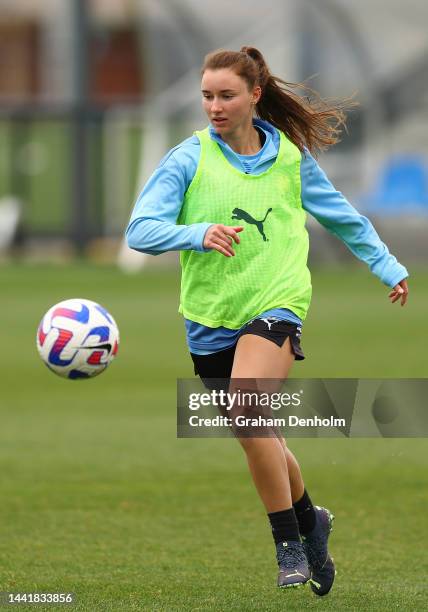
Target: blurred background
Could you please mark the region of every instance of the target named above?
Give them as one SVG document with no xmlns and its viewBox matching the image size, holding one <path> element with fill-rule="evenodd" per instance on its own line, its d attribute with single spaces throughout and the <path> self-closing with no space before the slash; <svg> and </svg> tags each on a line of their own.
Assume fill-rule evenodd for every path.
<svg viewBox="0 0 428 612">
<path fill-rule="evenodd" d="M 206 52 L 219 47 L 238 49 L 243 43 L 261 47 L 273 72 L 291 82 L 305 81 L 325 97 L 345 97 L 354 94 L 360 106 L 349 115 L 348 129 L 339 145 L 321 156 L 320 162 L 335 185 L 362 211 L 369 215 L 392 250 L 405 261 L 424 259 L 428 212 L 428 39 L 426 33 L 428 7 L 420 0 L 382 0 L 351 3 L 345 0 L 298 0 L 253 2 L 219 0 L 215 3 L 185 0 L 0 0 L 0 254 L 42 260 L 64 260 L 77 255 L 118 262 L 128 268 L 141 266 L 146 258 L 121 247 L 123 232 L 137 194 L 167 149 L 207 123 L 200 108 L 199 68 Z M 313 236 L 312 257 L 316 262 L 347 261 L 347 252 L 309 218 L 309 228 Z M 177 261 L 175 254 L 147 260 L 152 263 Z"/>
<path fill-rule="evenodd" d="M 361 104 L 351 115 L 341 143 L 320 157 L 320 163 L 338 189 L 372 219 L 382 238 L 410 272 L 410 299 L 405 308 L 388 303 L 388 290 L 336 239 L 308 217 L 314 292 L 302 342 L 307 358 L 293 366 L 293 377 L 356 378 L 427 378 L 428 113 L 428 4 L 420 0 L 264 0 L 0 0 L 0 433 L 0 591 L 76 592 L 75 610 L 272 610 L 284 608 L 284 594 L 275 590 L 276 567 L 270 531 L 263 508 L 250 480 L 244 454 L 234 439 L 176 439 L 176 379 L 194 376 L 178 308 L 179 278 L 176 253 L 152 257 L 132 252 L 123 245 L 123 236 L 136 196 L 167 150 L 207 123 L 200 105 L 199 70 L 205 53 L 219 47 L 238 49 L 245 44 L 260 47 L 274 72 L 288 81 L 305 81 L 325 97 L 355 97 Z M 331 549 L 339 568 L 335 590 L 322 605 L 322 610 L 425 610 L 428 568 L 426 550 L 420 543 L 426 526 L 428 456 L 425 439 L 387 439 L 379 422 L 379 439 L 293 439 L 291 446 L 300 461 L 311 498 L 337 515 Z M 122 336 L 118 357 L 105 373 L 91 381 L 71 382 L 55 376 L 41 363 L 34 343 L 41 316 L 55 303 L 76 296 L 102 303 L 116 319 Z M 287 610 L 318 609 L 320 602 L 304 591 L 286 600 Z M 398 580 L 411 567 L 419 568 L 412 581 Z M 400 405 L 400 417 L 406 418 L 407 405 Z"/>
</svg>

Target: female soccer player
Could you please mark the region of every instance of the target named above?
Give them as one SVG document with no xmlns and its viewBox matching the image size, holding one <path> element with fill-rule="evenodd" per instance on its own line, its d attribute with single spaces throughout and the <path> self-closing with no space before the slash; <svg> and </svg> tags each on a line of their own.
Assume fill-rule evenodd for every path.
<svg viewBox="0 0 428 612">
<path fill-rule="evenodd" d="M 332 185 L 312 155 L 338 141 L 339 127 L 345 123 L 344 104 L 330 105 L 316 96 L 311 102 L 292 91 L 293 85 L 273 76 L 259 50 L 245 46 L 238 52 L 220 50 L 207 55 L 202 69 L 202 103 L 210 124 L 168 152 L 145 186 L 137 201 L 126 233 L 130 248 L 154 255 L 173 250 L 181 251 L 182 278 L 180 311 L 185 317 L 187 341 L 196 372 L 208 385 L 211 378 L 254 379 L 286 379 L 294 360 L 305 359 L 300 343 L 301 329 L 310 303 L 311 285 L 307 264 L 308 240 L 305 223 L 306 210 L 346 244 L 390 290 L 391 303 L 400 300 L 403 307 L 408 296 L 407 271 L 388 251 L 368 219 L 360 215 Z M 332 587 L 336 570 L 326 547 L 333 517 L 329 510 L 312 504 L 295 457 L 278 436 L 240 438 L 254 483 L 268 514 L 276 547 L 280 587 L 300 586 L 309 581 L 316 595 L 325 595 Z"/>
</svg>

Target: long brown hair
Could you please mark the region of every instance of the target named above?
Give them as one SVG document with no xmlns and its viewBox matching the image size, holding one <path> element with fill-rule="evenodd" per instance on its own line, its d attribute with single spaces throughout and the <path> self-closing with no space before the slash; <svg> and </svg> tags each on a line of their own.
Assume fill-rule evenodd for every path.
<svg viewBox="0 0 428 612">
<path fill-rule="evenodd" d="M 232 69 L 236 74 L 245 80 L 250 91 L 257 85 L 261 87 L 262 92 L 261 97 L 255 108 L 258 117 L 267 121 L 286 134 L 291 141 L 302 151 L 305 145 L 313 155 L 339 142 L 342 127 L 346 129 L 346 118 L 345 111 L 358 105 L 349 98 L 342 100 L 330 100 L 322 99 L 319 94 L 302 83 L 295 83 L 287 82 L 271 74 L 270 70 L 261 52 L 253 47 L 244 46 L 237 52 L 220 49 L 209 53 L 205 58 L 201 72 L 202 74 L 208 69 L 214 70 L 224 68 Z M 304 97 L 291 90 L 298 88 L 302 90 L 309 95 Z"/>
</svg>

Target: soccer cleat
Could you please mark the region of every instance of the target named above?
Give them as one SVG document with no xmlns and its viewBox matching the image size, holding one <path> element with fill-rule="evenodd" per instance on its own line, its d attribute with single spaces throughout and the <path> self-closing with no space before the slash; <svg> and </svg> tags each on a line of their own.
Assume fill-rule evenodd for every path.
<svg viewBox="0 0 428 612">
<path fill-rule="evenodd" d="M 308 561 L 311 574 L 311 578 L 310 582 L 312 591 L 319 596 L 326 595 L 330 590 L 333 584 L 335 577 L 335 568 L 333 560 L 330 556 L 327 549 L 328 539 L 331 531 L 334 518 L 333 514 L 325 508 L 315 506 L 315 510 L 317 519 L 315 528 L 309 533 L 302 537 L 303 545 Z"/>
<path fill-rule="evenodd" d="M 307 559 L 305 553 L 302 543 L 297 541 L 289 541 L 287 542 L 281 542 L 276 545 L 277 559 L 279 568 L 278 583 L 278 587 L 285 588 L 294 587 L 294 588 L 303 586 L 310 578 L 310 572 Z"/>
</svg>

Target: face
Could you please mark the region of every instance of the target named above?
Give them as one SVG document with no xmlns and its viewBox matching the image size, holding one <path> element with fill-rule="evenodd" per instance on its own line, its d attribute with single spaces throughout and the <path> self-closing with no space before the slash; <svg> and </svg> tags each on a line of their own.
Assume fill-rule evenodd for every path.
<svg viewBox="0 0 428 612">
<path fill-rule="evenodd" d="M 201 85 L 203 107 L 210 122 L 214 127 L 217 133 L 224 134 L 233 132 L 240 128 L 251 126 L 254 107 L 261 95 L 261 90 L 258 86 L 249 92 L 247 82 L 230 69 L 206 70 L 203 75 Z"/>
</svg>

